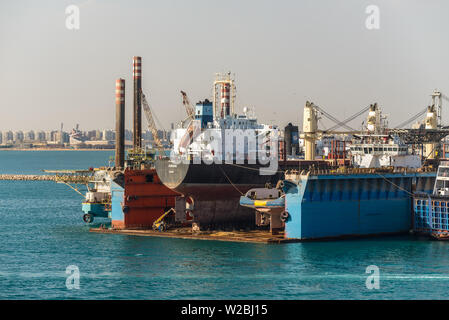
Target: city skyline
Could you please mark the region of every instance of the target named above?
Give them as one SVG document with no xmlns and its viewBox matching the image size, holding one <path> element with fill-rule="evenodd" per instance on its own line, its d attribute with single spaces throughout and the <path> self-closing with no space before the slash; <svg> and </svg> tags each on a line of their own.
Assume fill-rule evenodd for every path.
<svg viewBox="0 0 449 320">
<path fill-rule="evenodd" d="M 32 130 L 0 130 L 0 144 L 3 138 L 3 135 L 7 134 L 16 135 L 20 134 L 23 137 L 19 140 L 51 140 L 55 138 L 49 138 L 48 136 L 60 133 L 61 130 Z M 80 133 L 85 136 L 90 140 L 115 140 L 115 135 L 116 131 L 113 129 L 93 129 L 91 130 L 79 130 Z M 142 138 L 145 140 L 152 140 L 152 131 L 146 128 L 143 132 Z M 125 139 L 130 140 L 132 139 L 133 131 L 129 129 L 125 129 Z M 158 130 L 158 135 L 165 135 L 170 133 L 166 130 Z M 72 133 L 72 130 L 68 131 L 62 129 L 62 133 L 68 136 Z M 42 134 L 44 137 L 37 137 Z"/>
</svg>

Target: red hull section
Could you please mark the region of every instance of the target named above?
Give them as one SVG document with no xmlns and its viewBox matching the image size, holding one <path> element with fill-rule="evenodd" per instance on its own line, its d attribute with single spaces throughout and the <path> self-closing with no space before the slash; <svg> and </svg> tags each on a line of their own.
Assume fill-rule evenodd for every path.
<svg viewBox="0 0 449 320">
<path fill-rule="evenodd" d="M 124 228 L 151 228 L 154 221 L 160 217 L 165 212 L 169 209 L 175 207 L 175 197 L 180 195 L 162 184 L 157 174 L 155 169 L 136 170 L 127 168 L 125 171 L 124 206 Z"/>
</svg>

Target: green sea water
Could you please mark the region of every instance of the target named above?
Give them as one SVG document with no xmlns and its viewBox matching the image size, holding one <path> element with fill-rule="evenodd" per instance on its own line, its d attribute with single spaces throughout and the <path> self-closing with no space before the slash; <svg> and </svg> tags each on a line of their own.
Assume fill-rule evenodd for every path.
<svg viewBox="0 0 449 320">
<path fill-rule="evenodd" d="M 81 196 L 64 185 L 51 182 L 17 181 L 0 181 L 0 299 L 447 299 L 449 295 L 449 242 L 441 242 L 407 236 L 338 241 L 312 242 L 277 245 L 234 243 L 211 241 L 170 239 L 89 233 L 89 227 L 82 222 Z M 40 174 L 42 169 L 82 169 L 107 165 L 111 151 L 0 151 L 0 173 Z M 73 265 L 79 268 L 79 289 L 66 287 L 66 268 Z M 371 265 L 379 267 L 379 289 L 368 289 L 366 268 Z M 97 224 L 106 222 L 98 219 Z"/>
</svg>

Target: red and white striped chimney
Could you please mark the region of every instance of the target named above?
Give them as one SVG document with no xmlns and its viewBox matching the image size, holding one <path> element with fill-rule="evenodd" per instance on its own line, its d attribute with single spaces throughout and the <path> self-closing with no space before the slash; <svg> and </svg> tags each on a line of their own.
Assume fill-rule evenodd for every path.
<svg viewBox="0 0 449 320">
<path fill-rule="evenodd" d="M 230 84 L 228 83 L 223 83 L 221 86 L 221 115 L 222 117 L 231 115 L 230 114 Z"/>
<path fill-rule="evenodd" d="M 115 136 L 116 134 L 115 153 L 115 167 L 120 168 L 124 168 L 124 144 L 125 122 L 125 80 L 120 78 L 116 80 L 115 91 L 116 115 L 116 129 Z"/>
<path fill-rule="evenodd" d="M 141 84 L 142 68 L 142 64 L 141 57 L 137 56 L 133 56 L 133 73 L 134 95 L 134 99 L 133 108 L 134 112 L 133 129 L 133 142 L 134 150 L 141 149 L 142 145 L 141 144 L 142 140 L 141 113 Z"/>
</svg>

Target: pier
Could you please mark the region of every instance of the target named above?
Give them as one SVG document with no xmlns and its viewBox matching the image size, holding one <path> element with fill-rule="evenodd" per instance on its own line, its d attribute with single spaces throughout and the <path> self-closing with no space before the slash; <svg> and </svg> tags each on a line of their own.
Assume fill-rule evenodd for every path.
<svg viewBox="0 0 449 320">
<path fill-rule="evenodd" d="M 241 231 L 208 231 L 192 232 L 192 228 L 177 228 L 163 232 L 151 230 L 133 229 L 110 229 L 101 227 L 99 228 L 91 228 L 90 232 L 106 234 L 115 234 L 139 236 L 185 239 L 200 240 L 210 240 L 232 242 L 259 243 L 263 243 L 267 244 L 272 243 L 280 243 L 299 242 L 299 239 L 294 239 L 284 238 L 284 234 L 272 235 L 270 232 L 261 230 Z"/>
</svg>

